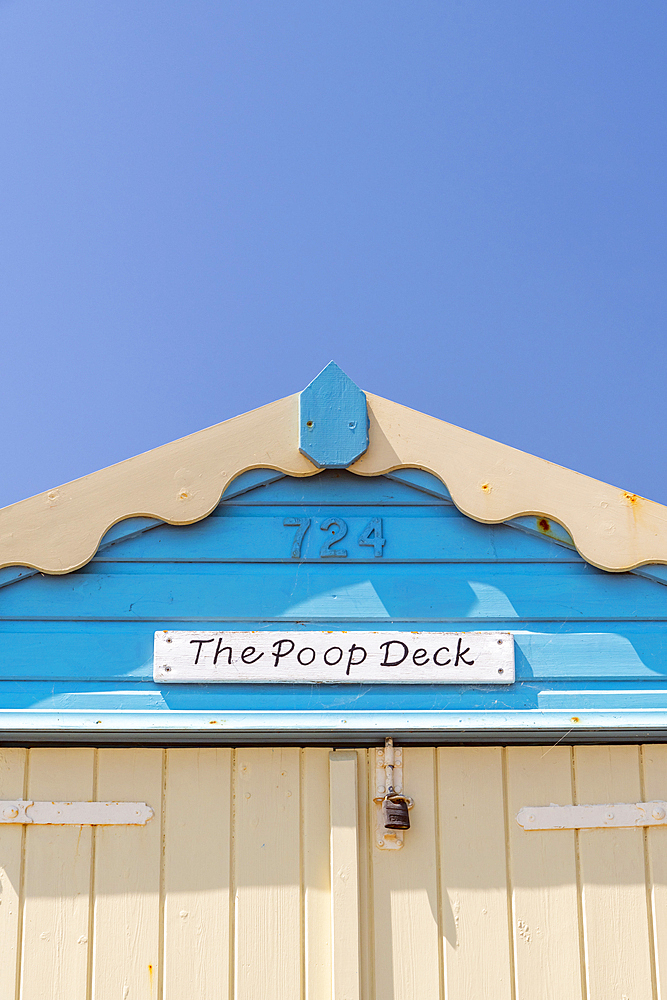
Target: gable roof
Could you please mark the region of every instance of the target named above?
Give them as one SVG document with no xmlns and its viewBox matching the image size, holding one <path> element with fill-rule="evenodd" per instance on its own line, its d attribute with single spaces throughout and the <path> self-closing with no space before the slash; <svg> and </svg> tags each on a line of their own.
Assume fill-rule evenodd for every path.
<svg viewBox="0 0 667 1000">
<path fill-rule="evenodd" d="M 0 510 L 0 567 L 24 565 L 48 574 L 64 574 L 79 568 L 91 560 L 108 528 L 130 517 L 151 517 L 173 524 L 190 524 L 209 515 L 233 480 L 250 469 L 271 469 L 294 477 L 316 476 L 325 465 L 315 465 L 302 449 L 306 424 L 302 421 L 300 442 L 300 397 L 297 393 Z M 360 476 L 375 476 L 403 469 L 422 469 L 443 481 L 458 509 L 476 521 L 491 524 L 531 515 L 555 521 L 567 530 L 583 559 L 603 570 L 622 571 L 653 563 L 667 563 L 667 507 L 619 489 L 367 392 L 368 448 L 347 469 Z M 335 366 L 328 366 L 308 389 L 327 378 L 326 390 L 331 398 L 331 377 L 342 385 L 338 398 L 344 400 L 350 380 Z M 342 407 L 329 406 L 329 417 L 338 443 L 341 425 L 356 430 Z"/>
</svg>

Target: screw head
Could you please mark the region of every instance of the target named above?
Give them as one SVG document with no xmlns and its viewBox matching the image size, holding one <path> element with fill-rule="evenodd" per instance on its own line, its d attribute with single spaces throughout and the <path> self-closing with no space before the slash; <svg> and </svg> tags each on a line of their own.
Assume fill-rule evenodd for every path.
<svg viewBox="0 0 667 1000">
<path fill-rule="evenodd" d="M 661 820 L 665 818 L 665 809 L 661 807 L 658 807 L 652 810 L 652 817 L 657 820 Z"/>
</svg>

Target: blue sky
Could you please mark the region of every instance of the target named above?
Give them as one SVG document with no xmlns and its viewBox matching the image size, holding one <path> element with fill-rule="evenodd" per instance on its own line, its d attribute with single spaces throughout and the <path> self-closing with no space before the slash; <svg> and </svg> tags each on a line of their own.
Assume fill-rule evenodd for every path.
<svg viewBox="0 0 667 1000">
<path fill-rule="evenodd" d="M 333 357 L 361 387 L 667 504 L 665 338 L 667 10 L 663 4 L 455 0 L 242 0 L 140 0 L 0 0 L 0 321 L 2 352 L 0 505 L 13 502 L 302 388 Z"/>
</svg>

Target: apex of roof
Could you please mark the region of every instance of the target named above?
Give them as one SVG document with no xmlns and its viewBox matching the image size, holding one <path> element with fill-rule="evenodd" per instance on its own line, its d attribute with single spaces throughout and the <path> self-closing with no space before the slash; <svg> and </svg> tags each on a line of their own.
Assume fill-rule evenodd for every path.
<svg viewBox="0 0 667 1000">
<path fill-rule="evenodd" d="M 323 468 L 345 468 L 360 476 L 376 476 L 403 468 L 425 469 L 444 482 L 459 510 L 482 523 L 496 523 L 527 515 L 545 516 L 566 528 L 583 558 L 603 570 L 621 571 L 652 563 L 667 563 L 667 507 L 655 503 L 383 398 L 361 391 L 332 361 L 301 395 L 292 395 L 0 510 L 0 567 L 23 565 L 51 574 L 69 573 L 90 561 L 107 529 L 128 517 L 147 516 L 173 524 L 190 524 L 209 515 L 230 483 L 248 469 L 265 468 L 300 477 L 314 476 Z"/>
</svg>

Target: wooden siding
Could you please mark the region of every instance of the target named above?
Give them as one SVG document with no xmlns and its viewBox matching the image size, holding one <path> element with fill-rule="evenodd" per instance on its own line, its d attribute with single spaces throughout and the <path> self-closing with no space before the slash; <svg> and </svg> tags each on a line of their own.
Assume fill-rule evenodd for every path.
<svg viewBox="0 0 667 1000">
<path fill-rule="evenodd" d="M 146 799 L 157 815 L 145 828 L 0 827 L 0 997 L 24 1000 L 136 1000 L 256 1000 L 321 1000 L 357 996 L 366 1000 L 535 1000 L 650 1000 L 664 992 L 667 967 L 665 829 L 525 832 L 514 821 L 523 805 L 667 797 L 665 747 L 405 747 L 404 786 L 416 801 L 402 851 L 380 851 L 374 846 L 373 750 L 330 752 L 327 748 L 11 749 L 0 750 L 0 795 Z"/>
<path fill-rule="evenodd" d="M 589 566 L 569 547 L 506 525 L 481 525 L 461 515 L 433 477 L 413 471 L 414 485 L 383 477 L 363 479 L 344 472 L 326 472 L 308 479 L 283 477 L 263 485 L 255 475 L 206 519 L 194 525 L 175 527 L 138 519 L 124 539 L 115 528 L 95 558 L 80 571 L 54 578 L 34 573 L 0 589 L 0 711 L 6 730 L 26 725 L 28 711 L 37 711 L 29 726 L 62 727 L 78 713 L 101 713 L 89 725 L 107 727 L 108 713 L 142 713 L 153 728 L 178 712 L 191 714 L 187 723 L 206 731 L 212 713 L 218 720 L 235 712 L 318 712 L 330 715 L 332 730 L 355 713 L 438 712 L 443 728 L 474 730 L 482 712 L 489 728 L 553 725 L 569 729 L 571 717 L 591 719 L 590 725 L 604 726 L 604 713 L 617 712 L 610 725 L 619 726 L 623 713 L 634 713 L 632 726 L 648 712 L 646 726 L 663 726 L 667 704 L 667 607 L 664 584 L 629 573 L 610 574 Z M 515 635 L 517 683 L 503 692 L 481 686 L 340 688 L 334 685 L 243 686 L 225 689 L 198 684 L 165 691 L 152 681 L 153 632 L 160 629 L 298 629 L 509 630 Z M 344 522 L 348 534 L 333 548 L 347 552 L 345 558 L 321 554 L 329 535 L 320 528 L 332 515 Z M 365 525 L 379 516 L 385 541 L 381 556 L 359 541 Z M 311 519 L 297 558 L 292 556 L 295 517 Z M 392 717 L 391 728 L 418 728 L 414 719 Z"/>
</svg>

